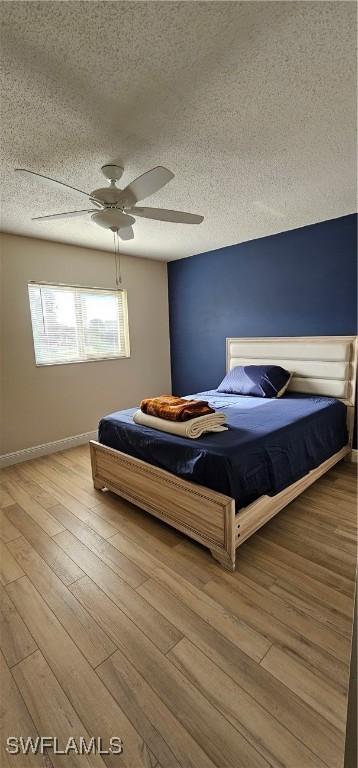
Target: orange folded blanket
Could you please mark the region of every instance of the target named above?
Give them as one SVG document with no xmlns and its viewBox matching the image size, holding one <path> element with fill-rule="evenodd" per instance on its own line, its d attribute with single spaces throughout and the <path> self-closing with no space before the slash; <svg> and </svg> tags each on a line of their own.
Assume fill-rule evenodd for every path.
<svg viewBox="0 0 358 768">
<path fill-rule="evenodd" d="M 164 419 L 171 421 L 182 422 L 198 417 L 214 413 L 216 411 L 210 407 L 206 401 L 188 400 L 178 397 L 165 395 L 155 398 L 149 398 L 142 400 L 140 405 L 141 411 L 149 415 Z"/>
</svg>

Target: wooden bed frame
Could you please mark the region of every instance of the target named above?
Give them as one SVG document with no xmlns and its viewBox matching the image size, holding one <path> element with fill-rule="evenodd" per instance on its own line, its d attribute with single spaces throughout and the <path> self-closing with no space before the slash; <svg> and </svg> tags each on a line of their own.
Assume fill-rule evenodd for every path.
<svg viewBox="0 0 358 768">
<path fill-rule="evenodd" d="M 99 490 L 108 489 L 138 506 L 209 548 L 214 558 L 230 571 L 235 570 L 236 549 L 250 536 L 339 461 L 350 455 L 353 435 L 357 364 L 357 336 L 327 336 L 323 337 L 292 337 L 230 338 L 226 339 L 227 353 L 227 372 L 237 365 L 270 363 L 280 365 L 294 372 L 289 388 L 292 391 L 332 396 L 341 400 L 347 407 L 347 422 L 349 438 L 347 445 L 299 480 L 272 497 L 265 495 L 235 513 L 235 499 L 183 479 L 173 474 L 94 441 L 90 441 L 92 471 L 94 487 Z"/>
</svg>

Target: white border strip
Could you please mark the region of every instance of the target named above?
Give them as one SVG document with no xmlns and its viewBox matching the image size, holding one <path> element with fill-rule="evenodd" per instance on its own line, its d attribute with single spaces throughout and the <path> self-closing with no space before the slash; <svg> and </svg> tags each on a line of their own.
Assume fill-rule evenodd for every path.
<svg viewBox="0 0 358 768">
<path fill-rule="evenodd" d="M 91 432 L 69 437 L 63 439 L 17 451 L 0 456 L 0 468 L 5 467 L 22 462 L 33 459 L 37 457 L 68 449 L 78 445 L 87 443 L 92 439 L 97 440 L 97 431 L 91 431 Z"/>
</svg>

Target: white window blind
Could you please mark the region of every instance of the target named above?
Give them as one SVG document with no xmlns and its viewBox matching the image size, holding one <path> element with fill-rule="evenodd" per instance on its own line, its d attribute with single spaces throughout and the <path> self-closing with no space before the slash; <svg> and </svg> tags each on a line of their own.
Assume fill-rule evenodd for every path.
<svg viewBox="0 0 358 768">
<path fill-rule="evenodd" d="M 48 365 L 125 357 L 129 357 L 129 339 L 126 291 L 45 284 L 28 283 L 36 365 Z"/>
</svg>

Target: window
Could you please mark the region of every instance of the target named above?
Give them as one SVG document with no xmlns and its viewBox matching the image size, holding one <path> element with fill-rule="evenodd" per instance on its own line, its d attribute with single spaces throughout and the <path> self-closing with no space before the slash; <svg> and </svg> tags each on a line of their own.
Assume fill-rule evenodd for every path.
<svg viewBox="0 0 358 768">
<path fill-rule="evenodd" d="M 116 358 L 129 357 L 129 341 L 126 290 L 110 290 L 59 285 L 28 283 L 36 365 L 50 365 Z"/>
</svg>

